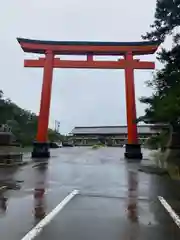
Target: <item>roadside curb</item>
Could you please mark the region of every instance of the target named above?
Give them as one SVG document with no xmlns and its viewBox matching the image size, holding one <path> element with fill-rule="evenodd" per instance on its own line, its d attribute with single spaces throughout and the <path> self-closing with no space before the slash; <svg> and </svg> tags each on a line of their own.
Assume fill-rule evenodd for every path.
<svg viewBox="0 0 180 240">
<path fill-rule="evenodd" d="M 165 175 L 169 175 L 167 170 L 165 169 L 160 168 L 156 166 L 148 165 L 141 165 L 138 170 L 138 171 L 151 174 L 162 175 L 160 176 Z"/>
<path fill-rule="evenodd" d="M 6 164 L 4 163 L 0 163 L 0 168 L 16 167 L 24 166 L 34 163 L 32 162 L 34 161 L 22 161 L 24 162 L 14 163 Z"/>
</svg>

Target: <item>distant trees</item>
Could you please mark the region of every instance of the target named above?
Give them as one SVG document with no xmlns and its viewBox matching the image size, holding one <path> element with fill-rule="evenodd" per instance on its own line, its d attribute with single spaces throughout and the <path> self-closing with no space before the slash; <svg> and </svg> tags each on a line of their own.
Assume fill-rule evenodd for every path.
<svg viewBox="0 0 180 240">
<path fill-rule="evenodd" d="M 35 139 L 37 130 L 38 118 L 35 114 L 27 110 L 21 108 L 14 103 L 9 99 L 5 99 L 3 95 L 3 93 L 0 89 L 0 124 L 6 124 L 10 127 L 12 132 L 15 136 L 18 142 L 22 143 L 24 145 L 31 145 L 32 143 Z M 51 129 L 49 129 L 48 132 L 49 141 L 55 141 L 62 140 L 63 136 Z"/>
</svg>

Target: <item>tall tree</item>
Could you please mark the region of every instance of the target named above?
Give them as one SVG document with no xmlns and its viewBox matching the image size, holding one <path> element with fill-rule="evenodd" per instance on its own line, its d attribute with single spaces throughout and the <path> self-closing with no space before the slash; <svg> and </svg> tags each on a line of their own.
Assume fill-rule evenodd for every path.
<svg viewBox="0 0 180 240">
<path fill-rule="evenodd" d="M 169 123 L 174 127 L 180 125 L 180 53 L 179 34 L 180 33 L 176 32 L 173 37 L 174 44 L 171 50 L 162 49 L 162 50 L 158 55 L 158 60 L 163 64 L 163 68 L 155 73 L 154 78 L 148 82 L 148 86 L 152 87 L 154 91 L 152 96 L 148 98 L 146 97 L 140 98 L 141 102 L 148 104 L 148 106 L 145 112 L 145 116 L 139 119 L 149 122 L 162 122 Z M 180 0 L 157 0 L 155 14 L 155 18 L 154 22 L 151 26 L 151 31 L 146 33 L 143 37 L 144 39 L 153 40 L 157 40 L 163 42 L 168 35 L 172 35 L 173 31 L 180 26 Z"/>
</svg>

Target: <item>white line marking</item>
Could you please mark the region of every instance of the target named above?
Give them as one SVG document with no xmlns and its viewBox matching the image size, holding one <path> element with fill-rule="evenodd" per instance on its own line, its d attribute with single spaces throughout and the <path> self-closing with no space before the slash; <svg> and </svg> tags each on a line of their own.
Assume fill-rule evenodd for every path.
<svg viewBox="0 0 180 240">
<path fill-rule="evenodd" d="M 180 229 L 180 217 L 176 214 L 172 208 L 163 197 L 159 196 L 158 197 L 159 200 L 166 210 L 170 215 L 173 220 Z"/>
<path fill-rule="evenodd" d="M 42 230 L 46 225 L 50 223 L 55 216 L 64 208 L 71 199 L 79 193 L 79 191 L 78 190 L 74 190 L 62 201 L 43 219 L 31 230 L 20 240 L 31 240 L 35 238 Z"/>
</svg>

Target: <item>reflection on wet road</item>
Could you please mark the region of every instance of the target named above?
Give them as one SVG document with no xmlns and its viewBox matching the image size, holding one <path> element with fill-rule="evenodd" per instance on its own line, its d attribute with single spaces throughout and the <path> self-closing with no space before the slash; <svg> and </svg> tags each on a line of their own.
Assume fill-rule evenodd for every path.
<svg viewBox="0 0 180 240">
<path fill-rule="evenodd" d="M 138 164 L 129 163 L 127 168 L 128 172 L 128 196 L 127 201 L 128 207 L 127 205 L 128 214 L 128 218 L 133 222 L 138 222 L 138 211 L 137 207 L 138 201 L 138 167 L 137 169 Z"/>
<path fill-rule="evenodd" d="M 46 216 L 46 201 L 45 197 L 46 181 L 47 177 L 46 176 L 47 174 L 48 162 L 43 162 L 38 165 L 37 166 L 35 170 L 36 177 L 35 178 L 37 182 L 35 183 L 34 194 L 34 215 L 36 221 L 37 219 L 37 222 L 42 219 Z"/>
<path fill-rule="evenodd" d="M 159 177 L 137 171 L 140 163 L 127 163 L 123 158 L 124 149 L 116 148 L 104 148 L 93 150 L 90 148 L 63 148 L 52 151 L 52 158 L 47 161 L 33 163 L 15 170 L 5 169 L 0 169 L 1 181 L 4 180 L 14 186 L 14 190 L 9 190 L 1 193 L 0 200 L 0 239 L 5 240 L 19 240 L 29 233 L 39 222 L 44 221 L 61 202 L 70 193 L 75 189 L 79 189 L 79 194 L 72 199 L 45 225 L 40 233 L 34 239 L 39 240 L 58 239 L 65 240 L 78 239 L 93 239 L 114 240 L 118 239 L 137 240 L 148 240 L 153 239 L 163 240 L 180 239 L 180 230 L 169 215 L 158 199 L 159 195 L 164 197 L 173 207 L 178 214 L 180 207 L 177 190 L 166 177 Z M 17 189 L 17 184 L 20 189 Z"/>
</svg>

